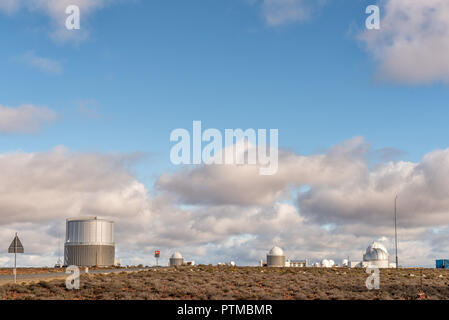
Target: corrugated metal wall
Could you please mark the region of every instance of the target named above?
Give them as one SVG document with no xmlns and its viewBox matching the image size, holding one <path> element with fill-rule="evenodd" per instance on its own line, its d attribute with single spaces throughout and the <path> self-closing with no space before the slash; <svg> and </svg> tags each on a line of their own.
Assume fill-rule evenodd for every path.
<svg viewBox="0 0 449 320">
<path fill-rule="evenodd" d="M 267 266 L 270 267 L 284 267 L 285 265 L 285 256 L 275 256 L 267 255 Z"/>
<path fill-rule="evenodd" d="M 107 245 L 76 245 L 66 244 L 64 252 L 64 264 L 67 266 L 71 265 L 82 266 L 113 266 L 115 259 L 115 246 Z"/>
<path fill-rule="evenodd" d="M 72 243 L 89 244 L 109 244 L 109 245 L 114 243 L 114 223 L 110 221 L 98 219 L 91 219 L 89 220 L 79 220 L 67 221 L 66 234 L 66 242 Z"/>
<path fill-rule="evenodd" d="M 95 217 L 82 218 L 68 219 L 66 225 L 66 241 L 64 251 L 64 265 L 89 266 L 110 266 L 114 265 L 115 259 L 114 230 L 114 222 L 108 220 L 98 219 Z"/>
<path fill-rule="evenodd" d="M 184 259 L 182 258 L 170 258 L 170 266 L 179 266 L 183 265 L 184 261 Z"/>
</svg>

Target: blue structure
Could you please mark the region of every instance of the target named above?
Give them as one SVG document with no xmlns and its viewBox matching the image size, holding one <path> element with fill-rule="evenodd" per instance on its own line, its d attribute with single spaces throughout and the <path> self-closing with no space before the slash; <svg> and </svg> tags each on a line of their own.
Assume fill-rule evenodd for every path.
<svg viewBox="0 0 449 320">
<path fill-rule="evenodd" d="M 439 259 L 441 260 L 436 260 L 436 268 L 439 269 L 449 269 L 449 260 L 447 259 Z"/>
</svg>

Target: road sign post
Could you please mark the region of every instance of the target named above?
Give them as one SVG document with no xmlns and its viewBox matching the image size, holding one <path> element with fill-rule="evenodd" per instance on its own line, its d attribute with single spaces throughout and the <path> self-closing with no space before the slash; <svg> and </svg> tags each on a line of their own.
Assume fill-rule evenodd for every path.
<svg viewBox="0 0 449 320">
<path fill-rule="evenodd" d="M 161 251 L 157 250 L 155 251 L 155 255 L 154 255 L 156 259 L 156 266 L 158 266 L 158 259 L 160 256 L 160 252 Z"/>
<path fill-rule="evenodd" d="M 17 272 L 16 268 L 17 264 L 17 253 L 24 253 L 24 248 L 16 232 L 15 237 L 12 242 L 8 249 L 8 253 L 14 253 L 14 267 L 13 271 L 14 279 L 14 283 L 18 282 L 17 281 Z"/>
</svg>

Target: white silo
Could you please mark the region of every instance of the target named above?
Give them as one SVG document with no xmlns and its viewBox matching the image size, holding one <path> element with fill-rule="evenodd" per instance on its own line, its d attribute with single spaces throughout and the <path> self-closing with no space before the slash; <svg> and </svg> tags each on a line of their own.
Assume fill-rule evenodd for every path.
<svg viewBox="0 0 449 320">
<path fill-rule="evenodd" d="M 349 260 L 347 259 L 343 259 L 342 262 L 342 267 L 348 267 L 349 265 Z"/>
<path fill-rule="evenodd" d="M 387 250 L 384 245 L 378 242 L 372 242 L 368 247 L 363 257 L 363 267 L 367 267 L 388 268 L 389 266 L 389 255 Z"/>
<path fill-rule="evenodd" d="M 170 258 L 170 266 L 182 266 L 184 264 L 184 260 L 182 256 L 179 252 L 174 252 Z"/>
<path fill-rule="evenodd" d="M 69 265 L 84 266 L 113 266 L 115 262 L 114 226 L 115 222 L 95 217 L 87 217 L 83 218 L 74 218 L 66 220 L 66 239 L 64 247 L 64 265 L 69 266 Z"/>
<path fill-rule="evenodd" d="M 271 249 L 267 255 L 267 266 L 270 267 L 284 267 L 285 265 L 286 258 L 282 249 L 276 246 Z"/>
</svg>

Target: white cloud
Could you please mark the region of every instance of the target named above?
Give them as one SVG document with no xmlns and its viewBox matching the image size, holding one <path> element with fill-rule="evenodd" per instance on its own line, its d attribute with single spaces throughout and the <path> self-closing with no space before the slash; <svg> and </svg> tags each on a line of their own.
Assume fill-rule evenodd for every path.
<svg viewBox="0 0 449 320">
<path fill-rule="evenodd" d="M 40 107 L 32 105 L 21 105 L 16 108 L 9 107 L 0 105 L 0 133 L 30 133 L 39 131 L 44 124 L 54 121 L 57 117 L 57 114 L 52 110 L 46 107 Z"/>
<path fill-rule="evenodd" d="M 62 64 L 58 61 L 48 58 L 38 56 L 32 51 L 30 51 L 17 58 L 18 61 L 33 68 L 35 68 L 46 73 L 53 74 L 60 74 L 63 72 L 63 68 Z"/>
<path fill-rule="evenodd" d="M 375 58 L 379 63 L 379 77 L 407 84 L 422 84 L 436 82 L 449 82 L 449 19 L 449 2 L 445 0 L 385 0 L 381 12 L 381 30 L 365 30 L 358 38 L 365 44 L 368 51 L 372 53 Z"/>
<path fill-rule="evenodd" d="M 363 221 L 368 224 L 381 227 L 390 223 L 393 199 L 399 193 L 401 208 L 405 215 L 403 224 L 411 227 L 449 224 L 449 201 L 446 196 L 449 192 L 449 149 L 435 151 L 425 155 L 419 163 L 399 161 L 382 162 L 372 167 L 369 160 L 372 154 L 376 154 L 360 136 L 334 146 L 327 153 L 303 156 L 287 152 L 280 152 L 278 173 L 272 176 L 259 176 L 257 166 L 216 165 L 188 168 L 172 173 L 162 174 L 156 184 L 158 189 L 172 194 L 179 202 L 194 205 L 209 205 L 266 206 L 280 200 L 288 200 L 292 191 L 302 187 L 308 187 L 307 191 L 302 191 L 297 194 L 299 206 L 302 214 L 320 223 L 341 223 L 345 224 Z"/>
<path fill-rule="evenodd" d="M 257 166 L 205 166 L 182 169 L 178 172 L 162 174 L 155 186 L 162 192 L 170 194 L 177 203 L 193 205 L 195 209 L 186 216 L 184 223 L 197 234 L 204 236 L 211 232 L 206 238 L 214 241 L 219 248 L 228 236 L 251 235 L 256 239 L 252 244 L 261 243 L 265 247 L 276 241 L 300 255 L 311 257 L 328 255 L 335 257 L 337 251 L 353 255 L 365 248 L 370 241 L 383 237 L 393 238 L 393 212 L 394 196 L 399 193 L 399 225 L 403 263 L 431 263 L 431 259 L 447 250 L 439 242 L 434 240 L 438 236 L 428 233 L 430 229 L 440 226 L 449 226 L 449 202 L 446 196 L 449 190 L 449 149 L 437 150 L 426 155 L 417 163 L 398 161 L 381 162 L 372 167 L 371 156 L 376 154 L 362 138 L 357 137 L 332 147 L 327 153 L 305 156 L 280 151 L 279 170 L 276 175 L 263 177 L 258 175 Z M 294 201 L 298 204 L 296 208 L 282 204 Z M 417 250 L 428 254 L 418 257 L 413 255 Z M 289 212 L 285 221 L 281 213 Z M 356 242 L 360 248 L 353 248 Z M 322 228 L 331 224 L 332 228 Z M 291 208 L 284 211 L 279 208 Z"/>
<path fill-rule="evenodd" d="M 260 177 L 256 166 L 204 166 L 162 175 L 155 190 L 148 190 L 128 169 L 139 155 L 125 154 L 77 153 L 60 146 L 48 152 L 32 153 L 17 152 L 0 154 L 0 242 L 10 242 L 15 231 L 20 234 L 28 253 L 20 260 L 27 265 L 51 264 L 56 261 L 57 233 L 64 234 L 64 222 L 67 217 L 93 215 L 110 218 L 116 221 L 116 236 L 117 256 L 126 264 L 134 263 L 153 264 L 152 253 L 156 248 L 162 251 L 162 264 L 174 250 L 180 250 L 187 259 L 193 259 L 200 263 L 213 263 L 233 260 L 240 264 L 256 264 L 274 244 L 283 247 L 290 258 L 319 260 L 325 257 L 339 261 L 349 255 L 353 260 L 361 259 L 363 251 L 371 241 L 382 238 L 393 255 L 393 200 L 395 193 L 399 193 L 399 251 L 401 264 L 432 265 L 435 257 L 449 253 L 444 236 L 449 228 L 449 203 L 446 198 L 449 188 L 449 150 L 437 150 L 428 154 L 418 163 L 399 161 L 382 162 L 374 166 L 369 165 L 370 155 L 374 153 L 362 138 L 357 137 L 334 146 L 325 153 L 306 156 L 283 152 L 279 164 L 279 172 L 273 176 Z M 5 255 L 0 254 L 0 263 L 6 264 Z"/>
</svg>

